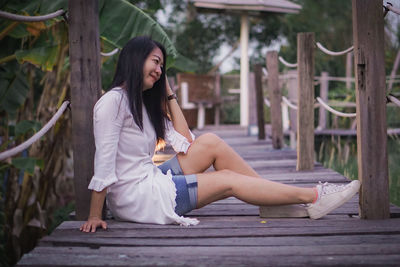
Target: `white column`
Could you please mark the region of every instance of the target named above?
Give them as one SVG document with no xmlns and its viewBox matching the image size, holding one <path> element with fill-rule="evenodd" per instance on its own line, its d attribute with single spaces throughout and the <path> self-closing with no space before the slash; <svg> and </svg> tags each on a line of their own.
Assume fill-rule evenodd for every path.
<svg viewBox="0 0 400 267">
<path fill-rule="evenodd" d="M 247 13 L 242 13 L 241 18 L 241 22 L 240 45 L 241 50 L 240 71 L 240 126 L 248 126 L 249 122 L 249 97 L 248 93 L 249 69 L 248 48 L 249 30 L 249 24 L 248 17 Z"/>
<path fill-rule="evenodd" d="M 202 129 L 204 128 L 205 122 L 205 106 L 203 102 L 199 102 L 198 104 L 198 108 L 197 125 L 197 129 L 201 130 Z"/>
</svg>

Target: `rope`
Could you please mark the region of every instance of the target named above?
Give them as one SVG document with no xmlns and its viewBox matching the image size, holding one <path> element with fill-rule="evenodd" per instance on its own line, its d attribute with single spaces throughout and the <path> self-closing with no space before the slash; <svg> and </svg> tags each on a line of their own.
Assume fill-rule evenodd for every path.
<svg viewBox="0 0 400 267">
<path fill-rule="evenodd" d="M 101 55 L 104 56 L 111 56 L 117 53 L 118 53 L 119 49 L 120 48 L 116 48 L 110 52 L 106 53 L 101 52 Z"/>
<path fill-rule="evenodd" d="M 296 110 L 299 108 L 293 104 L 284 96 L 282 96 L 282 99 L 285 104 L 291 108 L 295 110 Z"/>
<path fill-rule="evenodd" d="M 27 148 L 42 137 L 56 122 L 58 119 L 63 113 L 68 106 L 69 105 L 69 101 L 64 101 L 60 108 L 59 109 L 55 114 L 42 129 L 35 134 L 30 138 L 23 143 L 9 150 L 1 152 L 0 155 L 0 161 L 4 160 L 17 154 L 21 152 Z"/>
<path fill-rule="evenodd" d="M 342 117 L 355 117 L 356 115 L 356 113 L 346 113 L 340 112 L 334 109 L 329 106 L 319 97 L 317 97 L 317 100 L 322 106 L 323 107 L 334 114 Z"/>
<path fill-rule="evenodd" d="M 270 101 L 266 98 L 264 98 L 264 102 L 268 108 L 269 107 L 272 105 L 270 105 Z"/>
<path fill-rule="evenodd" d="M 389 94 L 387 97 L 390 101 L 391 102 L 398 106 L 399 108 L 400 106 L 400 100 L 393 96 L 394 95 Z"/>
<path fill-rule="evenodd" d="M 295 68 L 299 65 L 296 63 L 289 63 L 286 61 L 280 56 L 278 58 L 281 63 L 288 67 L 293 68 Z"/>
<path fill-rule="evenodd" d="M 298 108 L 297 106 L 290 102 L 291 101 L 284 96 L 282 96 L 282 98 L 283 102 L 291 108 L 295 110 L 299 109 Z M 317 108 L 321 105 L 317 103 L 314 103 L 313 107 L 316 108 Z"/>
<path fill-rule="evenodd" d="M 391 3 L 387 3 L 386 8 L 395 13 L 399 15 L 400 15 L 400 9 L 393 7 Z"/>
<path fill-rule="evenodd" d="M 266 68 L 263 67 L 262 70 L 263 74 L 267 77 L 268 76 L 268 72 Z"/>
<path fill-rule="evenodd" d="M 0 17 L 2 18 L 9 19 L 14 21 L 27 22 L 36 22 L 48 20 L 62 15 L 66 12 L 63 10 L 59 10 L 57 11 L 46 15 L 38 16 L 30 16 L 18 15 L 10 13 L 4 11 L 0 11 Z"/>
<path fill-rule="evenodd" d="M 346 54 L 352 51 L 353 51 L 354 47 L 355 46 L 352 46 L 349 48 L 343 51 L 338 52 L 334 52 L 329 50 L 324 47 L 323 47 L 321 43 L 317 42 L 316 44 L 319 49 L 323 52 L 329 55 L 333 56 L 337 56 Z"/>
</svg>

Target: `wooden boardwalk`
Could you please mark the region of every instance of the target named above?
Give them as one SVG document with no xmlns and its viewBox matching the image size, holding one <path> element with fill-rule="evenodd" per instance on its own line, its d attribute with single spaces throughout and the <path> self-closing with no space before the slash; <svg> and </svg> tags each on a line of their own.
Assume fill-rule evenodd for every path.
<svg viewBox="0 0 400 267">
<path fill-rule="evenodd" d="M 358 197 L 354 197 L 351 201 L 320 220 L 311 220 L 307 218 L 259 218 L 259 207 L 246 204 L 234 198 L 219 201 L 201 209 L 193 211 L 188 216 L 199 218 L 200 222 L 198 226 L 186 227 L 174 225 L 155 225 L 108 221 L 109 230 L 99 230 L 95 233 L 81 233 L 78 229 L 82 222 L 72 221 L 65 221 L 49 236 L 42 239 L 34 250 L 24 256 L 17 265 L 24 266 L 49 266 L 59 265 L 82 266 L 103 266 L 162 265 L 219 266 L 223 265 L 244 266 L 260 266 L 349 265 L 369 265 L 400 266 L 400 208 L 391 206 L 392 220 L 359 220 L 358 215 Z M 272 180 L 300 186 L 312 185 L 319 181 L 327 181 L 335 183 L 348 181 L 345 177 L 317 163 L 313 172 L 295 172 L 296 152 L 287 149 L 273 150 L 269 141 L 259 141 L 254 137 L 247 137 L 245 130 L 234 127 L 226 127 L 216 132 L 252 165 L 261 176 Z M 168 157 L 159 155 L 158 160 Z"/>
</svg>

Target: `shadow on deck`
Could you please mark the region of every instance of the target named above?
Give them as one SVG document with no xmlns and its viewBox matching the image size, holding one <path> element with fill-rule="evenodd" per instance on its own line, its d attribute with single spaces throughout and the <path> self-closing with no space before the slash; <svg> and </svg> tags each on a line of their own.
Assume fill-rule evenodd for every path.
<svg viewBox="0 0 400 267">
<path fill-rule="evenodd" d="M 234 198 L 218 201 L 206 207 L 191 212 L 188 216 L 197 217 L 200 221 L 199 226 L 185 227 L 173 225 L 155 225 L 108 221 L 109 230 L 99 230 L 95 233 L 81 233 L 78 229 L 82 222 L 74 221 L 65 221 L 49 236 L 42 239 L 34 250 L 24 256 L 18 264 L 22 266 L 69 265 L 73 266 L 136 265 L 249 265 L 291 266 L 308 265 L 396 265 L 400 262 L 400 208 L 391 206 L 392 220 L 359 220 L 358 215 L 358 195 L 345 205 L 319 220 L 311 220 L 307 218 L 259 218 L 259 207 L 246 204 Z M 281 182 L 301 186 L 309 186 L 319 181 L 344 182 L 348 179 L 316 162 L 314 171 L 296 172 L 296 152 L 288 149 L 273 150 L 270 141 L 258 141 L 256 137 L 247 137 L 245 129 L 234 127 L 223 127 L 218 130 L 209 129 L 221 137 L 235 149 L 262 177 Z M 167 154 L 159 154 L 156 160 L 168 158 Z M 202 134 L 197 130 L 196 135 Z"/>
</svg>

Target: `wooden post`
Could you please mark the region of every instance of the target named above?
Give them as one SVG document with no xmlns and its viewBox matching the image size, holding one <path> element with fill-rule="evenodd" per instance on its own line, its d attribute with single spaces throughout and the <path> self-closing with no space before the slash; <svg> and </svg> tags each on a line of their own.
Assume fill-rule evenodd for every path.
<svg viewBox="0 0 400 267">
<path fill-rule="evenodd" d="M 346 77 L 347 79 L 345 84 L 347 89 L 351 89 L 352 87 L 352 83 L 350 79 L 352 78 L 352 70 L 353 56 L 353 52 L 350 52 L 346 54 Z"/>
<path fill-rule="evenodd" d="M 215 92 L 216 102 L 214 105 L 214 124 L 215 126 L 219 126 L 220 124 L 220 117 L 221 101 L 221 84 L 220 73 L 216 72 L 215 77 Z"/>
<path fill-rule="evenodd" d="M 87 188 L 90 181 L 93 175 L 94 157 L 95 150 L 93 132 L 93 107 L 101 94 L 100 59 L 99 29 L 98 24 L 98 0 L 69 0 L 69 49 L 71 72 L 71 82 L 72 129 L 74 168 L 75 198 L 76 204 L 76 220 L 85 220 L 88 216 L 90 201 L 90 192 Z"/>
<path fill-rule="evenodd" d="M 298 73 L 298 102 L 297 125 L 298 126 L 297 133 L 297 170 L 312 170 L 314 166 L 314 106 L 313 108 L 314 100 L 314 50 L 315 42 L 314 33 L 299 33 L 297 36 L 297 51 Z"/>
<path fill-rule="evenodd" d="M 297 74 L 298 76 L 297 70 L 290 70 L 287 72 L 288 78 L 288 85 L 287 83 L 288 91 L 288 97 L 291 102 L 297 104 L 298 98 L 298 87 Z M 297 111 L 293 109 L 289 109 L 290 134 L 290 146 L 292 149 L 296 149 L 297 145 Z"/>
<path fill-rule="evenodd" d="M 270 108 L 271 114 L 271 121 L 272 143 L 274 149 L 281 149 L 283 146 L 283 140 L 282 117 L 282 111 L 281 107 L 282 97 L 281 92 L 279 86 L 279 78 L 278 59 L 278 55 L 277 51 L 268 51 L 266 58 L 266 63 L 268 74 L 268 88 L 271 106 Z"/>
<path fill-rule="evenodd" d="M 320 97 L 323 101 L 327 102 L 328 100 L 328 93 L 329 87 L 328 74 L 327 72 L 323 72 L 321 73 L 320 86 Z M 319 117 L 318 128 L 319 130 L 326 129 L 326 125 L 327 123 L 326 119 L 327 115 L 327 110 L 322 107 L 320 107 L 319 110 Z"/>
<path fill-rule="evenodd" d="M 264 97 L 262 85 L 262 67 L 260 64 L 256 64 L 254 68 L 255 78 L 256 103 L 258 132 L 258 139 L 260 140 L 264 140 L 265 138 L 265 130 L 264 109 Z"/>
<path fill-rule="evenodd" d="M 353 33 L 355 62 L 357 118 L 357 144 L 358 166 L 358 177 L 362 184 L 359 197 L 360 205 L 360 217 L 366 219 L 382 219 L 390 217 L 389 202 L 388 168 L 387 149 L 387 135 L 385 83 L 384 44 L 384 26 L 381 0 L 353 0 L 352 4 L 353 14 Z"/>
<path fill-rule="evenodd" d="M 250 72 L 248 78 L 249 83 L 248 86 L 249 91 L 248 92 L 248 99 L 249 101 L 248 106 L 252 108 L 249 109 L 248 116 L 249 114 L 248 121 L 248 127 L 247 125 L 248 131 L 248 135 L 250 136 L 254 136 L 259 134 L 259 130 L 257 125 L 258 121 L 256 91 L 255 85 L 256 81 L 255 72 Z"/>
</svg>

